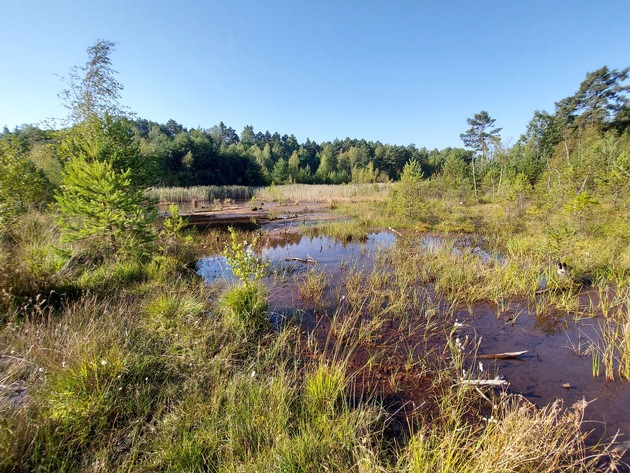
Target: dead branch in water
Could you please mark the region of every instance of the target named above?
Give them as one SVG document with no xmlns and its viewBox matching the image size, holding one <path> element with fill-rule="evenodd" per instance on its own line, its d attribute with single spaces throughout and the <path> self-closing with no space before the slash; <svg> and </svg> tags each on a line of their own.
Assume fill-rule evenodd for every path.
<svg viewBox="0 0 630 473">
<path fill-rule="evenodd" d="M 307 264 L 318 264 L 317 260 L 316 260 L 309 255 L 305 258 L 291 257 L 285 258 L 285 261 L 295 261 Z"/>
<path fill-rule="evenodd" d="M 508 352 L 496 354 L 487 354 L 477 355 L 477 358 L 484 359 L 518 359 L 518 357 L 528 352 L 527 351 L 527 350 L 523 351 L 513 352 Z"/>
<path fill-rule="evenodd" d="M 492 379 L 462 380 L 461 379 L 460 384 L 466 385 L 477 386 L 494 386 L 492 387 L 507 386 L 509 383 L 505 380 L 498 377 Z"/>
</svg>

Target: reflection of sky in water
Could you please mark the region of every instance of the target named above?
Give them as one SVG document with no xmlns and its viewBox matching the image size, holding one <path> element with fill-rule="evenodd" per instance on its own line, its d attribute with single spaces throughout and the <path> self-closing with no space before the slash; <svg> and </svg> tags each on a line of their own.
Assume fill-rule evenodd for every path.
<svg viewBox="0 0 630 473">
<path fill-rule="evenodd" d="M 360 260 L 363 256 L 372 256 L 380 248 L 388 248 L 393 244 L 395 236 L 386 232 L 381 232 L 368 235 L 367 241 L 363 243 L 353 242 L 343 243 L 338 240 L 324 236 L 314 237 L 302 237 L 298 243 L 292 243 L 280 247 L 264 249 L 262 256 L 274 262 L 283 261 L 289 258 L 306 258 L 310 256 L 322 266 L 337 265 L 344 261 L 352 262 Z"/>
<path fill-rule="evenodd" d="M 386 232 L 381 232 L 368 235 L 367 241 L 363 243 L 353 242 L 343 243 L 335 239 L 323 236 L 315 237 L 302 237 L 299 242 L 273 248 L 264 248 L 260 256 L 270 261 L 273 269 L 288 269 L 287 266 L 294 266 L 293 270 L 300 271 L 308 267 L 303 263 L 286 262 L 286 258 L 299 258 L 304 259 L 309 256 L 317 261 L 319 268 L 331 268 L 339 265 L 342 261 L 354 264 L 359 264 L 363 261 L 370 261 L 378 250 L 390 247 L 396 238 L 393 234 Z M 196 271 L 207 283 L 222 279 L 229 281 L 234 280 L 234 276 L 225 256 L 213 256 L 200 259 L 197 265 Z"/>
<path fill-rule="evenodd" d="M 227 261 L 227 258 L 223 256 L 213 256 L 211 257 L 206 257 L 199 260 L 196 267 L 196 272 L 207 282 L 212 282 L 221 279 L 228 281 L 236 280 Z"/>
</svg>

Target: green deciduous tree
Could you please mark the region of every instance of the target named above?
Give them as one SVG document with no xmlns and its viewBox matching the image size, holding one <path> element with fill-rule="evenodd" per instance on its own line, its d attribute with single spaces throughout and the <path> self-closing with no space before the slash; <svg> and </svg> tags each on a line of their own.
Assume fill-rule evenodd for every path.
<svg viewBox="0 0 630 473">
<path fill-rule="evenodd" d="M 29 206 L 45 204 L 52 198 L 52 185 L 41 170 L 36 167 L 33 162 L 26 158 L 26 146 L 20 139 L 8 135 L 0 141 L 0 224 L 4 224 L 14 216 L 27 210 Z"/>
<path fill-rule="evenodd" d="M 65 131 L 60 148 L 60 154 L 65 165 L 60 190 L 55 197 L 60 214 L 59 222 L 65 241 L 85 241 L 100 254 L 138 257 L 148 253 L 154 235 L 150 225 L 156 214 L 153 203 L 144 196 L 143 188 L 146 178 L 141 166 L 140 148 L 135 134 L 127 119 L 122 116 L 118 102 L 122 85 L 115 80 L 109 56 L 115 46 L 112 42 L 99 40 L 96 44 L 88 49 L 89 60 L 84 67 L 72 69 L 69 82 L 70 88 L 62 93 L 70 112 L 70 118 L 76 125 Z"/>
<path fill-rule="evenodd" d="M 68 87 L 59 94 L 69 112 L 69 120 L 74 123 L 80 123 L 94 115 L 101 117 L 106 115 L 115 116 L 125 115 L 119 101 L 123 87 L 115 78 L 116 71 L 112 67 L 110 55 L 115 51 L 116 43 L 109 41 L 99 40 L 87 49 L 88 59 L 84 66 L 72 68 L 68 78 L 64 80 Z"/>
</svg>

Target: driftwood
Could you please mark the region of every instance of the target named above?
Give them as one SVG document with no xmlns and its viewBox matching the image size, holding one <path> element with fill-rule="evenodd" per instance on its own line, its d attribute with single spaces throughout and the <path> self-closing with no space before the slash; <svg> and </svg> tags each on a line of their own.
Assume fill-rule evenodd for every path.
<svg viewBox="0 0 630 473">
<path fill-rule="evenodd" d="M 313 258 L 309 255 L 305 258 L 291 257 L 285 258 L 285 261 L 295 261 L 307 264 L 318 264 L 318 262 Z"/>
<path fill-rule="evenodd" d="M 509 383 L 505 380 L 498 377 L 492 379 L 481 379 L 461 380 L 460 383 L 464 385 L 479 386 L 494 386 L 492 387 L 507 386 Z"/>
<path fill-rule="evenodd" d="M 522 355 L 528 352 L 526 350 L 524 351 L 513 352 L 509 352 L 494 354 L 487 354 L 477 355 L 477 358 L 484 359 L 518 359 Z"/>
</svg>

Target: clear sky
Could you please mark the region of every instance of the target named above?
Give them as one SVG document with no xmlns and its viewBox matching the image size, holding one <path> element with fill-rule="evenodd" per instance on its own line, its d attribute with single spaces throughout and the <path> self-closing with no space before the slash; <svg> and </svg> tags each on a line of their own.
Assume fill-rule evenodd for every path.
<svg viewBox="0 0 630 473">
<path fill-rule="evenodd" d="M 466 119 L 486 109 L 503 130 L 501 134 L 507 145 L 517 140 L 536 109 L 553 111 L 554 102 L 573 94 L 587 73 L 605 65 L 618 69 L 630 66 L 630 0 L 399 0 L 167 0 L 29 0 L 0 0 L 0 126 L 10 127 L 66 116 L 57 95 L 64 86 L 57 75 L 67 75 L 72 66 L 85 64 L 87 48 L 101 38 L 119 43 L 111 61 L 124 88 L 121 101 L 140 117 L 164 123 L 171 118 L 185 126 L 208 128 L 222 121 L 239 132 L 249 123 L 255 130 L 294 134 L 301 143 L 308 137 L 318 142 L 352 137 L 394 144 L 433 147 L 462 146 L 459 134 L 467 129 Z"/>
</svg>

